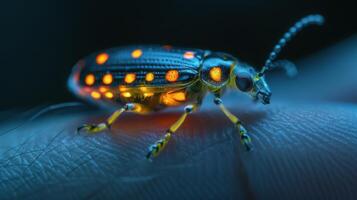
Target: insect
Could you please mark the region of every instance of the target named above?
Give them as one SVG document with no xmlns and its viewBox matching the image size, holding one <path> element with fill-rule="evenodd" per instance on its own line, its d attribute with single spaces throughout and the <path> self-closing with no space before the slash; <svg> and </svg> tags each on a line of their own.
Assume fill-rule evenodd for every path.
<svg viewBox="0 0 357 200">
<path fill-rule="evenodd" d="M 68 81 L 68 86 L 74 94 L 86 100 L 99 105 L 112 107 L 117 109 L 105 122 L 97 124 L 85 124 L 79 127 L 77 131 L 84 130 L 90 133 L 100 132 L 108 129 L 122 113 L 127 112 L 144 113 L 155 112 L 168 107 L 185 105 L 183 113 L 175 123 L 168 129 L 163 137 L 150 146 L 146 158 L 150 158 L 158 155 L 168 143 L 172 136 L 182 124 L 188 115 L 199 108 L 205 95 L 209 92 L 215 95 L 214 102 L 220 109 L 237 128 L 242 143 L 248 151 L 252 148 L 250 137 L 238 117 L 232 114 L 224 105 L 221 98 L 227 88 L 235 89 L 245 93 L 264 104 L 269 104 L 272 92 L 265 80 L 266 72 L 277 67 L 281 67 L 291 71 L 293 66 L 281 61 L 275 61 L 279 53 L 289 40 L 305 27 L 312 25 L 322 25 L 325 19 L 320 15 L 308 15 L 297 22 L 286 32 L 276 45 L 260 71 L 256 71 L 253 67 L 240 61 L 229 54 L 205 50 L 176 48 L 169 46 L 131 46 L 109 49 L 95 53 L 81 60 L 75 65 Z"/>
</svg>

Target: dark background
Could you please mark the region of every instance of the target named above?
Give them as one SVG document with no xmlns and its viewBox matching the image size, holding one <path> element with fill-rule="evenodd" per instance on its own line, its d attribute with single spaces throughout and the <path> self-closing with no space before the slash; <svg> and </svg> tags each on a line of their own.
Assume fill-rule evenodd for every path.
<svg viewBox="0 0 357 200">
<path fill-rule="evenodd" d="M 355 1 L 328 1 L 324 0 L 314 1 L 283 0 L 269 1 L 258 0 L 246 1 L 222 0 L 217 1 L 209 0 L 186 1 L 182 0 L 162 1 L 113 1 L 95 1 L 91 0 L 69 1 L 35 1 L 18 0 L 14 1 L 2 1 L 0 8 L 0 28 L 1 50 L 0 54 L 1 72 L 1 91 L 0 108 L 12 108 L 18 106 L 30 106 L 45 103 L 67 101 L 73 99 L 66 87 L 66 79 L 74 63 L 91 52 L 101 49 L 130 44 L 170 44 L 178 46 L 202 48 L 228 52 L 247 62 L 257 66 L 261 65 L 275 43 L 287 28 L 298 19 L 306 14 L 321 13 L 326 17 L 327 25 L 322 28 L 312 28 L 306 31 L 295 39 L 281 56 L 295 60 L 333 45 L 357 32 L 357 17 Z"/>
<path fill-rule="evenodd" d="M 293 1 L 283 0 L 271 2 L 260 0 L 175 1 L 119 2 L 81 0 L 77 1 L 4 1 L 0 6 L 1 71 L 0 126 L 0 199 L 208 199 L 357 199 L 357 66 L 357 21 L 356 6 L 353 2 L 339 1 Z M 322 27 L 310 27 L 297 36 L 280 57 L 296 61 L 300 75 L 291 80 L 277 70 L 267 80 L 273 92 L 272 103 L 268 106 L 256 104 L 238 92 L 228 91 L 223 97 L 224 103 L 230 111 L 239 117 L 252 138 L 254 150 L 246 153 L 241 145 L 237 130 L 212 102 L 212 95 L 206 98 L 199 112 L 191 114 L 161 154 L 150 163 L 145 157 L 148 147 L 163 136 L 164 132 L 181 116 L 182 108 L 173 109 L 151 115 L 138 115 L 127 113 L 119 118 L 109 130 L 99 134 L 76 134 L 76 129 L 84 123 L 102 123 L 109 114 L 104 110 L 92 110 L 82 104 L 74 103 L 46 106 L 58 102 L 77 101 L 66 89 L 66 80 L 72 66 L 82 57 L 94 51 L 115 46 L 142 43 L 148 44 L 156 43 L 216 50 L 228 52 L 256 66 L 261 66 L 274 45 L 288 27 L 303 16 L 312 13 L 322 13 L 326 18 L 326 25 Z"/>
</svg>

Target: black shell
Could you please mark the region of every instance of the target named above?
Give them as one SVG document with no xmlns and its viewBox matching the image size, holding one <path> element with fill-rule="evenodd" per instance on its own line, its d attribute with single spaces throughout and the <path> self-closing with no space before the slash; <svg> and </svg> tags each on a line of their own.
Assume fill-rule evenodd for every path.
<svg viewBox="0 0 357 200">
<path fill-rule="evenodd" d="M 95 75 L 97 81 L 95 82 L 94 86 L 101 85 L 101 77 L 105 74 L 109 72 L 113 75 L 114 80 L 112 86 L 123 85 L 127 85 L 124 81 L 124 75 L 131 72 L 136 74 L 136 81 L 127 86 L 133 87 L 142 85 L 149 86 L 163 86 L 189 83 L 198 77 L 198 70 L 204 54 L 204 50 L 190 49 L 182 49 L 163 46 L 126 46 L 128 47 L 113 48 L 95 53 L 84 59 L 85 61 L 85 66 L 80 73 L 80 84 L 84 86 L 84 79 L 85 75 L 91 73 Z M 178 80 L 173 83 L 168 82 L 165 78 L 165 75 L 168 70 L 177 70 L 180 75 Z M 102 65 L 98 65 L 96 62 L 96 56 L 101 53 L 106 53 L 109 55 L 109 59 Z M 154 73 L 155 78 L 152 82 L 148 83 L 145 80 L 145 74 L 149 72 Z M 140 49 L 143 54 L 138 58 L 133 58 L 131 54 L 133 51 Z M 188 59 L 184 56 L 186 52 L 193 52 L 194 57 Z"/>
<path fill-rule="evenodd" d="M 197 102 L 197 99 L 203 96 L 205 91 L 201 90 L 201 82 L 199 80 L 199 72 L 204 55 L 209 52 L 204 50 L 175 48 L 164 46 L 127 46 L 100 51 L 86 57 L 78 62 L 74 67 L 68 81 L 69 89 L 76 95 L 88 101 L 98 105 L 102 105 L 107 107 L 122 106 L 126 103 L 137 103 L 147 110 L 158 110 L 168 106 L 177 106 L 186 103 L 193 102 Z M 184 100 L 167 103 L 163 100 L 164 96 L 178 91 L 184 92 L 186 96 Z M 165 79 L 168 70 L 177 70 L 179 75 L 178 79 L 171 82 Z M 131 83 L 125 83 L 125 75 L 129 73 L 135 73 L 136 77 L 135 81 Z M 103 84 L 103 76 L 109 72 L 113 77 L 113 81 L 108 85 Z M 86 85 L 85 78 L 89 74 L 95 75 L 95 82 L 91 85 Z M 108 59 L 103 63 L 97 63 L 97 56 L 104 53 L 108 55 Z M 145 79 L 145 75 L 150 72 L 156 77 L 148 83 Z M 136 57 L 131 54 L 136 50 L 140 50 L 142 54 Z M 108 98 L 104 95 L 110 91 L 112 97 Z M 101 92 L 101 88 L 106 88 L 106 91 Z M 130 96 L 123 95 L 130 92 Z M 96 93 L 97 98 L 92 95 Z M 151 96 L 144 96 L 148 94 L 149 92 Z"/>
</svg>

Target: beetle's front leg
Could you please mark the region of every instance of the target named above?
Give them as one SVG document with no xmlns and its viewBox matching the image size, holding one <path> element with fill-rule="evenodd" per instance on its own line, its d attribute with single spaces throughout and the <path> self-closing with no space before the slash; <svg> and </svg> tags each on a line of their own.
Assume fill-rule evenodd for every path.
<svg viewBox="0 0 357 200">
<path fill-rule="evenodd" d="M 77 128 L 77 132 L 81 131 L 79 130 L 84 130 L 89 133 L 95 133 L 103 131 L 109 128 L 115 121 L 123 112 L 130 111 L 135 109 L 135 105 L 131 103 L 127 103 L 126 105 L 119 109 L 114 112 L 105 122 L 97 124 L 85 124 Z"/>
<path fill-rule="evenodd" d="M 149 150 L 146 156 L 147 159 L 150 159 L 152 157 L 156 157 L 165 147 L 171 138 L 172 134 L 174 134 L 178 128 L 182 125 L 186 118 L 188 114 L 189 114 L 198 108 L 198 105 L 196 104 L 192 105 L 188 105 L 184 108 L 184 112 L 181 116 L 166 132 L 165 136 L 161 139 L 157 141 L 152 145 L 149 148 Z"/>
<path fill-rule="evenodd" d="M 252 148 L 251 139 L 248 134 L 246 129 L 241 125 L 241 121 L 226 108 L 223 104 L 222 100 L 218 97 L 217 96 L 214 100 L 214 103 L 219 106 L 219 107 L 222 111 L 235 125 L 239 131 L 241 141 L 245 147 L 247 151 L 250 151 Z"/>
</svg>

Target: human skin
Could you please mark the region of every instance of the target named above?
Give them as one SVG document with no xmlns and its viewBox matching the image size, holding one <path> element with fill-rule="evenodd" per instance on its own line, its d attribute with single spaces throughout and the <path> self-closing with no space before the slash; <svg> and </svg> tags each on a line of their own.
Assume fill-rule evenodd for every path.
<svg viewBox="0 0 357 200">
<path fill-rule="evenodd" d="M 57 109 L 28 120 L 41 109 L 37 108 L 14 115 L 15 111 L 2 112 L 0 130 L 0 199 L 22 198 L 37 199 L 41 198 L 60 199 L 206 199 L 355 199 L 357 194 L 357 109 L 354 86 L 357 81 L 340 77 L 339 72 L 347 77 L 357 70 L 350 67 L 357 65 L 357 58 L 350 58 L 345 66 L 346 55 L 357 51 L 357 39 L 352 39 L 345 43 L 298 63 L 304 65 L 298 78 L 290 80 L 278 77 L 283 73 L 276 74 L 268 79 L 273 91 L 272 103 L 266 106 L 254 103 L 244 96 L 238 95 L 238 91 L 231 91 L 222 99 L 228 108 L 242 120 L 252 138 L 254 151 L 246 152 L 240 143 L 236 129 L 214 104 L 211 95 L 206 99 L 201 109 L 190 115 L 161 154 L 151 162 L 146 159 L 147 147 L 163 135 L 165 131 L 180 115 L 183 108 L 177 108 L 151 115 L 124 114 L 113 126 L 112 130 L 93 135 L 76 134 L 75 130 L 79 125 L 89 122 L 102 122 L 109 113 L 80 104 L 74 106 Z M 335 71 L 337 63 L 346 73 Z M 342 88 L 351 87 L 352 92 L 344 93 Z M 329 88 L 316 91 L 323 84 Z M 334 78 L 331 82 L 331 74 L 335 74 Z"/>
</svg>

